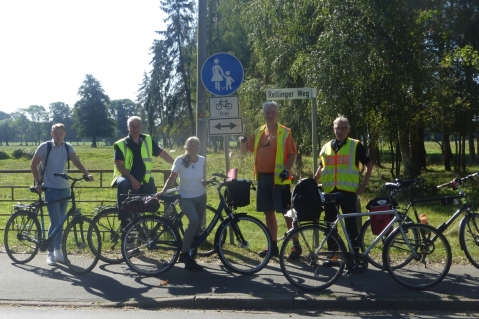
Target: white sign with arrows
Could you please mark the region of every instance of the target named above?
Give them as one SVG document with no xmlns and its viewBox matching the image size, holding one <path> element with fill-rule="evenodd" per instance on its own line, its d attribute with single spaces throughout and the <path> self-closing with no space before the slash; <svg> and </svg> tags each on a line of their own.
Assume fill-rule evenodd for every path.
<svg viewBox="0 0 479 319">
<path fill-rule="evenodd" d="M 243 133 L 243 119 L 240 117 L 236 118 L 210 119 L 208 120 L 209 124 L 209 135 L 239 135 Z"/>
</svg>

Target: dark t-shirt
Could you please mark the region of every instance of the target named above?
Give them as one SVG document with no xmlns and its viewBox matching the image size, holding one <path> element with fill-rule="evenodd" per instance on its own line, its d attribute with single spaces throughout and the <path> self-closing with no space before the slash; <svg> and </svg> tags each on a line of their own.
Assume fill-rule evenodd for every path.
<svg viewBox="0 0 479 319">
<path fill-rule="evenodd" d="M 145 137 L 144 135 L 140 135 L 140 143 L 138 144 L 134 142 L 128 135 L 127 140 L 127 144 L 128 148 L 132 151 L 133 157 L 133 161 L 132 166 L 130 170 L 130 174 L 139 181 L 142 181 L 146 171 L 146 169 L 142 159 L 141 152 L 141 145 L 144 141 Z M 114 161 L 125 161 L 124 156 L 122 152 L 119 147 L 115 144 L 114 151 Z M 152 140 L 152 156 L 158 157 L 163 150 L 156 141 Z"/>
<path fill-rule="evenodd" d="M 368 156 L 366 150 L 366 148 L 361 144 L 363 143 L 359 142 L 356 148 L 356 161 L 360 162 L 364 165 L 368 164 L 371 160 Z M 333 149 L 336 154 L 339 150 L 344 144 L 339 144 L 338 140 L 334 139 L 331 143 Z M 322 165 L 321 160 L 319 164 L 321 167 Z"/>
</svg>

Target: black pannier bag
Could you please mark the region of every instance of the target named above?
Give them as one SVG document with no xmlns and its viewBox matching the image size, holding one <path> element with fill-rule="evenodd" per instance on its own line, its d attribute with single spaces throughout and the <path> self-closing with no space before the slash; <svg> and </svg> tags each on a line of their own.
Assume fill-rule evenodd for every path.
<svg viewBox="0 0 479 319">
<path fill-rule="evenodd" d="M 137 212 L 141 213 L 142 212 L 155 212 L 159 210 L 160 206 L 159 200 L 153 196 L 137 195 L 139 196 L 129 196 L 126 200 L 122 202 L 121 211 L 124 212 L 128 212 L 132 213 Z"/>
<path fill-rule="evenodd" d="M 233 179 L 233 180 L 226 182 L 226 189 L 224 194 L 226 203 L 230 206 L 235 208 L 247 206 L 250 204 L 250 199 L 251 181 L 244 179 Z"/>
<path fill-rule="evenodd" d="M 316 180 L 313 178 L 306 178 L 300 180 L 295 186 L 292 193 L 292 207 L 296 212 L 297 218 L 299 222 L 310 221 L 318 221 L 320 217 L 320 214 L 323 210 L 323 205 Z"/>
<path fill-rule="evenodd" d="M 390 222 L 393 218 L 393 214 L 382 214 L 380 215 L 374 215 L 370 216 L 372 233 L 375 235 L 379 235 Z M 370 212 L 392 210 L 393 208 L 393 204 L 389 198 L 376 198 L 369 201 L 366 207 Z M 388 233 L 388 234 L 392 231 L 392 227 Z"/>
</svg>

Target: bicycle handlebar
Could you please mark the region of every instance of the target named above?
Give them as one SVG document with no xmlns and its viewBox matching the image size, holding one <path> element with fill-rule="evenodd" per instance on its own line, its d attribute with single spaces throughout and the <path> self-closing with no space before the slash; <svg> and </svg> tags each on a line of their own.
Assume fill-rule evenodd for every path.
<svg viewBox="0 0 479 319">
<path fill-rule="evenodd" d="M 88 177 L 88 175 L 83 175 L 82 178 L 74 178 L 70 176 L 65 173 L 54 173 L 52 174 L 56 177 L 60 177 L 67 180 L 71 180 L 74 181 L 74 182 L 83 180 L 90 181 Z"/>
<path fill-rule="evenodd" d="M 436 187 L 439 189 L 447 187 L 452 187 L 453 189 L 456 185 L 460 185 L 464 183 L 468 180 L 472 180 L 477 178 L 479 177 L 479 173 L 476 172 L 476 173 L 468 175 L 468 176 L 461 178 L 455 178 L 451 181 L 447 183 L 439 185 Z"/>
</svg>

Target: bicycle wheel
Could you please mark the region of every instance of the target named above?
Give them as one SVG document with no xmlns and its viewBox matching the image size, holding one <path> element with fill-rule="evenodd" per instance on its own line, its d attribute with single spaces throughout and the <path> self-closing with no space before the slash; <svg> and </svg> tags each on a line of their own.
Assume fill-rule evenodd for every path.
<svg viewBox="0 0 479 319">
<path fill-rule="evenodd" d="M 101 250 L 101 238 L 99 230 L 92 221 L 84 216 L 79 217 L 74 217 L 71 223 L 69 223 L 64 232 L 62 240 L 63 255 L 64 255 L 66 265 L 74 272 L 78 274 L 85 274 L 91 271 L 97 264 Z"/>
<path fill-rule="evenodd" d="M 176 228 L 173 227 L 170 222 L 160 217 L 151 215 L 137 218 L 130 223 L 123 233 L 121 241 L 121 248 L 123 257 L 128 266 L 137 273 L 148 276 L 152 276 L 161 274 L 173 267 L 180 253 L 182 242 Z"/>
<path fill-rule="evenodd" d="M 287 235 L 281 247 L 279 255 L 279 260 L 282 272 L 288 281 L 295 286 L 301 289 L 311 291 L 316 291 L 324 289 L 330 286 L 339 279 L 346 265 L 344 252 L 346 248 L 342 239 L 335 234 L 331 234 L 327 241 L 326 237 L 329 232 L 329 228 L 319 225 L 310 225 L 298 228 Z M 289 258 L 289 253 L 293 245 L 293 238 L 298 236 L 302 250 L 300 258 Z M 331 267 L 323 267 L 325 260 L 329 262 L 333 261 L 336 263 Z M 329 251 L 327 242 L 337 247 L 336 251 Z"/>
<path fill-rule="evenodd" d="M 215 253 L 215 249 L 214 240 L 216 232 L 220 225 L 226 217 L 221 216 L 219 221 L 213 229 L 207 236 L 205 240 L 197 247 L 197 254 L 201 256 L 209 256 Z M 216 210 L 212 207 L 207 205 L 206 208 L 206 227 L 208 227 L 216 214 Z M 225 231 L 223 236 L 220 243 L 224 244 L 227 235 L 227 231 Z M 182 224 L 187 225 L 187 224 L 184 223 Z M 183 215 L 185 214 L 179 213 Z"/>
<path fill-rule="evenodd" d="M 459 236 L 461 247 L 464 251 L 465 255 L 474 267 L 479 268 L 479 214 L 475 213 L 472 213 L 465 216 L 461 222 L 459 232 Z"/>
<path fill-rule="evenodd" d="M 247 275 L 256 273 L 265 267 L 271 258 L 271 251 L 264 257 L 260 257 L 257 253 L 267 247 L 271 247 L 271 237 L 268 230 L 264 224 L 256 218 L 249 216 L 244 213 L 234 214 L 234 219 L 226 219 L 219 227 L 215 236 L 215 243 L 216 251 L 220 259 L 226 268 L 237 273 Z M 227 238 L 226 233 L 229 226 L 233 234 L 232 238 Z"/>
<path fill-rule="evenodd" d="M 110 207 L 112 208 L 107 208 L 99 212 L 93 217 L 92 221 L 97 227 L 100 232 L 100 237 L 102 244 L 102 250 L 99 259 L 107 263 L 116 264 L 123 262 L 123 257 L 121 251 L 121 229 L 120 222 L 118 218 L 118 211 L 116 207 Z"/>
<path fill-rule="evenodd" d="M 447 274 L 450 268 L 452 261 L 452 256 L 450 246 L 445 236 L 432 226 L 424 224 L 408 224 L 403 226 L 405 236 L 404 238 L 400 228 L 396 229 L 387 239 L 384 246 L 383 255 L 383 263 L 385 267 L 394 280 L 401 285 L 410 289 L 418 290 L 422 290 L 430 288 L 441 282 Z"/>
<path fill-rule="evenodd" d="M 13 262 L 23 264 L 32 260 L 38 252 L 39 246 L 38 242 L 41 237 L 41 228 L 38 220 L 34 214 L 28 211 L 17 211 L 9 218 L 6 224 L 4 234 L 4 243 L 7 254 Z"/>
<path fill-rule="evenodd" d="M 369 252 L 367 256 L 368 262 L 377 268 L 384 270 L 384 267 L 382 261 L 382 255 L 384 244 L 387 238 L 386 236 L 381 238 L 381 239 Z M 373 234 L 371 227 L 371 221 L 369 217 L 363 225 L 361 229 L 360 238 L 360 244 L 362 252 L 363 252 L 373 243 L 377 236 Z M 412 219 L 405 215 L 404 214 L 402 223 L 413 223 Z"/>
</svg>

